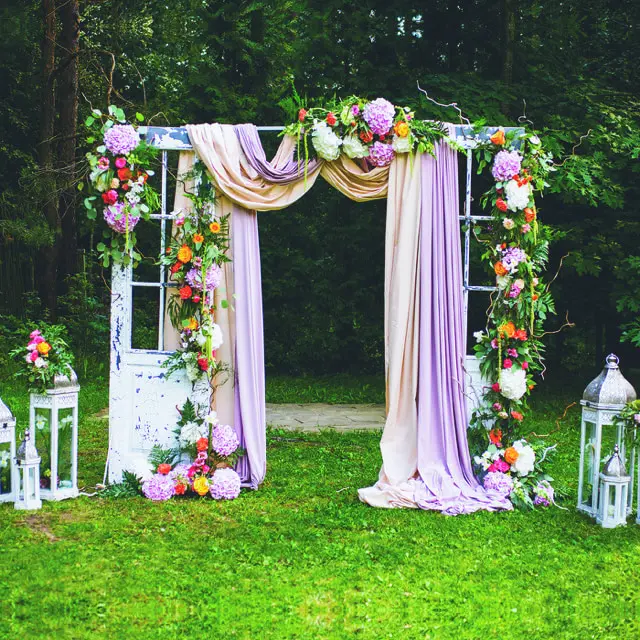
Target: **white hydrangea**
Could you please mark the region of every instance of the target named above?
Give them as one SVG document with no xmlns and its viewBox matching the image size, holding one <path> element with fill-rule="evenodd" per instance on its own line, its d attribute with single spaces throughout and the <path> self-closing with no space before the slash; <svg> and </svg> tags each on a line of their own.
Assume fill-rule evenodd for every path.
<svg viewBox="0 0 640 640">
<path fill-rule="evenodd" d="M 193 445 L 202 437 L 206 437 L 207 433 L 206 427 L 204 425 L 193 422 L 187 422 L 181 429 L 179 439 L 180 444 L 184 447 Z"/>
<path fill-rule="evenodd" d="M 396 153 L 409 153 L 412 147 L 411 142 L 409 136 L 401 137 L 394 134 L 392 142 L 392 147 Z"/>
<path fill-rule="evenodd" d="M 345 154 L 350 158 L 366 158 L 369 154 L 369 148 L 361 142 L 356 136 L 346 136 L 342 142 L 342 148 Z"/>
<path fill-rule="evenodd" d="M 496 280 L 497 285 L 500 290 L 504 290 L 510 287 L 511 279 L 509 276 L 498 276 L 497 275 Z"/>
<path fill-rule="evenodd" d="M 519 368 L 513 367 L 509 369 L 502 369 L 499 376 L 500 393 L 505 397 L 511 400 L 517 401 L 527 392 L 526 371 Z"/>
<path fill-rule="evenodd" d="M 214 323 L 211 328 L 211 346 L 214 351 L 221 347 L 224 341 L 222 331 L 219 325 Z"/>
<path fill-rule="evenodd" d="M 336 160 L 340 154 L 340 148 L 342 141 L 324 121 L 313 124 L 312 141 L 313 145 L 319 157 L 326 160 L 331 161 Z"/>
<path fill-rule="evenodd" d="M 531 187 L 529 183 L 519 186 L 515 180 L 510 180 L 505 187 L 505 194 L 509 210 L 514 211 L 524 210 L 529 204 L 531 192 Z"/>
<path fill-rule="evenodd" d="M 512 465 L 512 470 L 516 471 L 520 477 L 525 476 L 534 471 L 535 453 L 532 447 L 524 440 L 519 440 L 513 443 L 513 448 L 518 452 L 518 458 Z"/>
</svg>

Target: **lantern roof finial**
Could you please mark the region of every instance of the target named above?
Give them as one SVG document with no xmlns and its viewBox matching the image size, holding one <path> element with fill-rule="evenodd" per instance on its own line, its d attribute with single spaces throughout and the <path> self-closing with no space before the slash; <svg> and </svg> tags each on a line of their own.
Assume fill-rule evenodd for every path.
<svg viewBox="0 0 640 640">
<path fill-rule="evenodd" d="M 0 398 L 0 428 L 7 426 L 12 426 L 16 424 L 16 419 L 6 404 Z"/>
<path fill-rule="evenodd" d="M 634 388 L 623 376 L 619 367 L 619 358 L 612 353 L 607 356 L 605 366 L 601 373 L 588 385 L 584 392 L 581 404 L 598 408 L 620 409 L 629 402 L 635 400 L 637 396 Z"/>
</svg>

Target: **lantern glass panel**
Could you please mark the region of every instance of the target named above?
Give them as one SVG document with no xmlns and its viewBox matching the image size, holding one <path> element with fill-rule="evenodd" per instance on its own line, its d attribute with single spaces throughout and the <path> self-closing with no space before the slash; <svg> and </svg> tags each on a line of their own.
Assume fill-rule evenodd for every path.
<svg viewBox="0 0 640 640">
<path fill-rule="evenodd" d="M 608 488 L 609 494 L 609 498 L 607 508 L 607 513 L 603 514 L 606 518 L 613 519 L 616 515 L 616 485 L 609 485 Z"/>
<path fill-rule="evenodd" d="M 609 424 L 603 424 L 601 432 L 600 466 L 598 473 L 602 471 L 608 459 L 613 454 L 616 443 L 620 446 L 624 444 L 619 442 L 617 426 Z M 626 465 L 626 460 L 624 460 L 624 453 L 621 449 L 620 454 Z"/>
<path fill-rule="evenodd" d="M 73 436 L 73 408 L 59 409 L 58 416 L 58 480 L 60 488 L 72 488 L 72 458 Z"/>
<path fill-rule="evenodd" d="M 0 494 L 8 494 L 12 492 L 11 479 L 11 443 L 0 443 Z"/>
<path fill-rule="evenodd" d="M 585 442 L 583 478 L 583 482 L 582 503 L 591 508 L 596 507 L 592 503 L 594 498 L 593 485 L 592 483 L 593 479 L 596 438 L 596 426 L 594 422 L 585 421 Z"/>
<path fill-rule="evenodd" d="M 36 500 L 36 482 L 39 482 L 39 478 L 36 477 L 36 473 L 37 469 L 34 467 L 29 467 L 27 471 L 29 475 L 28 498 L 30 500 Z"/>
<path fill-rule="evenodd" d="M 52 412 L 51 408 L 45 408 L 37 407 L 35 410 L 34 427 L 35 425 L 35 436 L 34 441 L 39 453 L 41 457 L 41 478 L 40 483 L 42 488 L 50 488 L 51 476 L 51 434 Z"/>
</svg>

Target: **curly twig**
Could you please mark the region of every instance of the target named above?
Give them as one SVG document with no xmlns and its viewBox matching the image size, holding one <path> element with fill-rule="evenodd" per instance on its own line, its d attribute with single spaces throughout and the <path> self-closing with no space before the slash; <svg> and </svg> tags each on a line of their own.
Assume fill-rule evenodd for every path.
<svg viewBox="0 0 640 640">
<path fill-rule="evenodd" d="M 458 112 L 461 122 L 462 123 L 466 123 L 467 125 L 471 125 L 470 120 L 464 116 L 461 110 L 458 106 L 456 102 L 448 104 L 439 103 L 439 102 L 429 96 L 426 90 L 422 89 L 419 84 L 419 81 L 416 82 L 418 90 L 424 94 L 429 101 L 441 107 L 446 108 L 452 107 Z"/>
</svg>

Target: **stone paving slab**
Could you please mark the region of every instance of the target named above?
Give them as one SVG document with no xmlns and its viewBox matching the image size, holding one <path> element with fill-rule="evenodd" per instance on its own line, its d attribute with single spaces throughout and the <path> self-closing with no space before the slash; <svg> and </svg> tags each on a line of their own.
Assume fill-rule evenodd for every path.
<svg viewBox="0 0 640 640">
<path fill-rule="evenodd" d="M 384 427 L 385 419 L 385 406 L 374 404 L 336 404 L 315 403 L 311 404 L 266 404 L 266 411 L 267 425 L 295 431 L 316 432 L 322 429 L 330 429 L 339 431 L 360 430 L 380 430 Z"/>
</svg>

